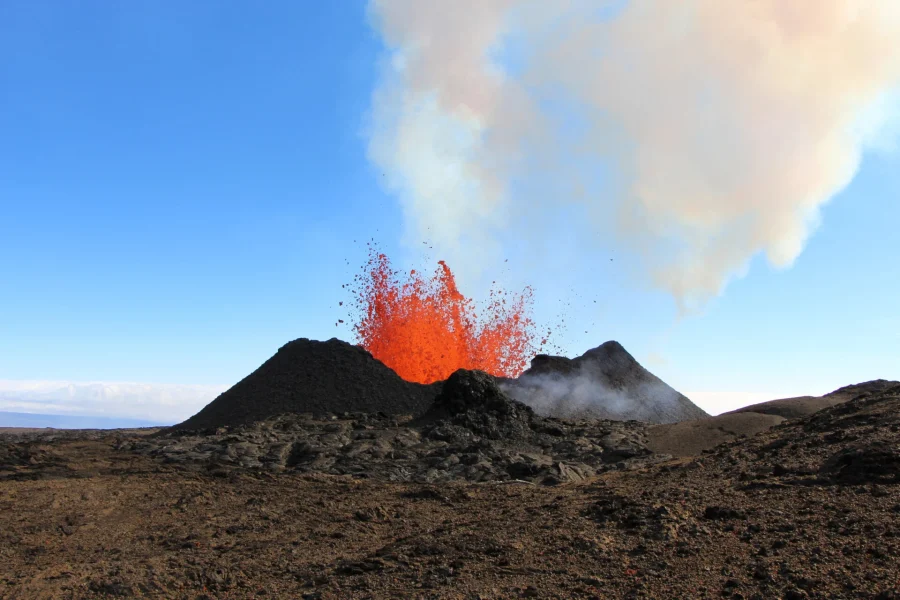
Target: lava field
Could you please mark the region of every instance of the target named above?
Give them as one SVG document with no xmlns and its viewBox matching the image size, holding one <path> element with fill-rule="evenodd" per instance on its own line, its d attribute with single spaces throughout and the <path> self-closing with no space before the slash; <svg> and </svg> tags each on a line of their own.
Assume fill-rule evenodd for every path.
<svg viewBox="0 0 900 600">
<path fill-rule="evenodd" d="M 539 355 L 519 379 L 496 378 L 480 371 L 458 370 L 446 380 L 428 385 L 406 382 L 362 349 L 336 340 L 318 342 L 302 339 L 287 344 L 269 361 L 185 422 L 167 429 L 109 430 L 0 430 L 0 598 L 571 598 L 892 599 L 900 595 L 900 382 L 881 380 L 848 386 L 825 396 L 778 400 L 711 418 L 641 367 L 612 341 L 574 360 Z M 596 383 L 596 394 L 560 404 L 558 393 L 572 376 Z M 534 396 L 546 389 L 552 403 Z"/>
</svg>

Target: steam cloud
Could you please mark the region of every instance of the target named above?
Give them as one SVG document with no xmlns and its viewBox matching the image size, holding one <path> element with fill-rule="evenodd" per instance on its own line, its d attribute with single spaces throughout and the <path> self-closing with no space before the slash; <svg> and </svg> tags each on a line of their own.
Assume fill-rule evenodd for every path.
<svg viewBox="0 0 900 600">
<path fill-rule="evenodd" d="M 515 399 L 533 408 L 538 414 L 564 418 L 578 417 L 585 413 L 599 413 L 608 418 L 624 418 L 630 404 L 627 397 L 621 392 L 607 389 L 588 375 L 581 373 L 568 376 L 559 376 L 543 375 L 530 378 L 526 385 L 511 383 L 501 384 L 502 390 Z"/>
<path fill-rule="evenodd" d="M 660 381 L 630 381 L 627 386 L 619 389 L 608 384 L 607 378 L 594 366 L 582 364 L 569 373 L 531 373 L 516 380 L 506 381 L 499 384 L 503 391 L 516 400 L 532 407 L 538 414 L 561 418 L 602 418 L 618 420 L 637 420 L 655 422 L 676 422 L 690 417 L 684 414 L 680 394 Z"/>
<path fill-rule="evenodd" d="M 583 0 L 370 0 L 371 19 L 392 52 L 373 100 L 369 154 L 403 204 L 409 239 L 428 239 L 449 258 L 457 257 L 462 268 L 492 256 L 505 235 L 528 235 L 521 215 L 535 223 L 557 213 L 560 201 L 583 211 L 596 231 L 610 227 L 640 256 L 655 284 L 670 292 L 684 309 L 715 295 L 761 251 L 775 268 L 792 265 L 817 224 L 820 207 L 852 180 L 864 151 L 886 142 L 895 112 L 894 95 L 900 82 L 900 2 L 893 0 L 635 0 L 615 3 Z M 553 188 L 552 203 L 543 193 Z"/>
</svg>

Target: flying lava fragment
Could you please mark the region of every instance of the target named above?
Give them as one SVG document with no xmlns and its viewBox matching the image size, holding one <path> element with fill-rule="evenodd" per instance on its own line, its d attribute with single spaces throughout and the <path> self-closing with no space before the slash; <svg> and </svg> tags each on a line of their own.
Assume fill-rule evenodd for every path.
<svg viewBox="0 0 900 600">
<path fill-rule="evenodd" d="M 429 278 L 414 270 L 406 274 L 393 270 L 389 258 L 370 244 L 369 258 L 362 273 L 356 276 L 352 317 L 357 343 L 408 381 L 428 383 L 445 379 L 457 369 L 479 369 L 496 376 L 514 377 L 520 374 L 545 341 L 536 346 L 535 324 L 531 317 L 533 298 L 531 288 L 527 288 L 519 295 L 512 295 L 492 287 L 488 301 L 480 310 L 473 301 L 462 294 L 448 265 L 440 260 L 434 275 Z"/>
</svg>

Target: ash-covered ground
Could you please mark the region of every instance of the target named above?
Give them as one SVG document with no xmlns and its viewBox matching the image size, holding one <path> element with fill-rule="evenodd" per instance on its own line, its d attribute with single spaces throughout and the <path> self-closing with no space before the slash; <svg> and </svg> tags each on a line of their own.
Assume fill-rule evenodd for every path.
<svg viewBox="0 0 900 600">
<path fill-rule="evenodd" d="M 187 422 L 169 430 L 8 431 L 0 435 L 0 598 L 695 598 L 770 599 L 900 598 L 900 383 L 882 380 L 847 387 L 820 398 L 807 397 L 763 404 L 733 414 L 665 424 L 580 417 L 572 420 L 544 416 L 506 394 L 507 385 L 481 372 L 459 372 L 441 385 L 415 387 L 347 344 L 301 340 L 285 347 L 272 360 Z M 347 372 L 296 365 L 293 359 L 318 353 L 333 365 L 361 366 L 388 387 L 373 392 L 376 410 L 366 410 L 366 388 Z M 337 412 L 327 412 L 327 393 L 335 393 Z"/>
</svg>

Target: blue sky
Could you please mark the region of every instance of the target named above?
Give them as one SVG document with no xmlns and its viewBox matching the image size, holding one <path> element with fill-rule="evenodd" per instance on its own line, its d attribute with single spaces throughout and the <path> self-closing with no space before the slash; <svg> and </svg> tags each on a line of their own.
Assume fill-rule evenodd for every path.
<svg viewBox="0 0 900 600">
<path fill-rule="evenodd" d="M 118 381 L 228 385 L 240 380 L 291 338 L 349 337 L 334 322 L 345 315 L 336 305 L 347 298 L 341 288 L 364 261 L 365 240 L 373 237 L 401 264 L 421 264 L 423 257 L 401 242 L 403 227 L 401 206 L 380 184 L 381 173 L 367 161 L 363 128 L 384 47 L 367 22 L 364 2 L 305 3 L 281 1 L 253 4 L 211 2 L 41 3 L 13 0 L 0 6 L 0 380 Z M 755 258 L 746 276 L 734 281 L 699 314 L 679 319 L 671 297 L 640 284 L 611 247 L 600 256 L 571 255 L 571 269 L 530 273 L 520 264 L 512 281 L 534 285 L 539 319 L 553 324 L 561 310 L 567 314 L 568 333 L 558 340 L 571 355 L 615 338 L 659 376 L 682 391 L 781 394 L 818 393 L 870 378 L 900 378 L 900 265 L 900 235 L 900 159 L 897 154 L 867 155 L 855 181 L 823 210 L 822 223 L 792 269 L 777 271 Z M 546 243 L 566 246 L 565 234 Z"/>
</svg>

